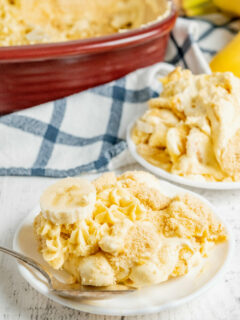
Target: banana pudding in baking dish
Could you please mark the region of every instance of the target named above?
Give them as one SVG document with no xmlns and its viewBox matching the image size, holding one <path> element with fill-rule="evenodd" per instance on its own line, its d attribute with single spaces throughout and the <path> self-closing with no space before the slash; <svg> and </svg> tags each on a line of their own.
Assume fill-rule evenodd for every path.
<svg viewBox="0 0 240 320">
<path fill-rule="evenodd" d="M 137 152 L 148 162 L 169 172 L 183 177 L 201 181 L 231 181 L 240 181 L 240 80 L 231 73 L 219 73 L 194 75 L 188 70 L 177 68 L 167 76 L 161 79 L 163 90 L 159 97 L 150 100 L 148 110 L 136 122 L 131 134 L 132 139 L 136 146 Z"/>
<path fill-rule="evenodd" d="M 195 266 L 201 264 L 204 259 L 215 245 L 226 240 L 226 230 L 207 205 L 197 198 L 189 194 L 179 194 L 171 198 L 165 195 L 161 187 L 161 182 L 151 174 L 139 171 L 133 171 L 117 176 L 113 173 L 106 173 L 92 182 L 79 178 L 67 178 L 59 181 L 45 190 L 40 200 L 41 211 L 35 219 L 34 228 L 43 258 L 55 269 L 63 269 L 72 275 L 72 281 L 91 286 L 107 286 L 115 284 L 125 284 L 137 287 L 160 283 L 174 277 L 185 275 Z"/>
<path fill-rule="evenodd" d="M 31 44 L 55 42 L 95 37 L 112 34 L 124 30 L 134 29 L 151 22 L 166 17 L 170 12 L 170 2 L 167 0 L 93 0 L 90 1 L 84 0 L 0 0 L 0 45 L 2 46 Z"/>
</svg>

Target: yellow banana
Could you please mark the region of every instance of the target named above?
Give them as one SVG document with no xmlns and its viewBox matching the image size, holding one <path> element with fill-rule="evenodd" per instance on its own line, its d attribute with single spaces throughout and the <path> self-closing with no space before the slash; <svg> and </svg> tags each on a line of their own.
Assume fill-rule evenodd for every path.
<svg viewBox="0 0 240 320">
<path fill-rule="evenodd" d="M 219 8 L 224 11 L 227 11 L 237 15 L 240 15 L 240 1 L 238 0 L 213 0 L 214 4 Z"/>
<path fill-rule="evenodd" d="M 233 72 L 236 76 L 240 77 L 240 32 L 231 42 L 214 57 L 210 63 L 210 68 L 211 66 L 212 71 L 217 72 L 217 71 L 222 72 L 229 71 Z"/>
<path fill-rule="evenodd" d="M 181 6 L 184 12 L 187 16 L 192 16 L 205 14 L 210 13 L 216 11 L 216 8 L 213 3 L 212 0 L 184 0 L 180 1 Z"/>
<path fill-rule="evenodd" d="M 205 14 L 217 11 L 217 7 L 218 8 L 224 11 L 232 13 L 236 15 L 240 15 L 240 0 L 179 0 L 181 6 L 184 12 L 187 16 L 192 16 Z"/>
</svg>

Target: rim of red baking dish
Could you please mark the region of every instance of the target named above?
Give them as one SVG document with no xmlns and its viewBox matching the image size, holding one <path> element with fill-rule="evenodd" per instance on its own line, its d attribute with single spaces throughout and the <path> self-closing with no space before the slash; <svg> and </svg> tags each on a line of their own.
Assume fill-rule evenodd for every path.
<svg viewBox="0 0 240 320">
<path fill-rule="evenodd" d="M 172 1 L 171 4 L 171 11 L 167 17 L 162 20 L 150 24 L 146 26 L 129 31 L 124 32 L 111 35 L 87 39 L 81 40 L 76 40 L 52 43 L 15 46 L 0 47 L 0 62 L 12 62 L 21 61 L 40 60 L 53 59 L 82 54 L 98 53 L 124 47 L 130 44 L 136 44 L 145 39 L 145 40 L 153 38 L 160 34 L 163 35 L 167 33 L 171 28 L 177 16 L 177 11 Z"/>
</svg>

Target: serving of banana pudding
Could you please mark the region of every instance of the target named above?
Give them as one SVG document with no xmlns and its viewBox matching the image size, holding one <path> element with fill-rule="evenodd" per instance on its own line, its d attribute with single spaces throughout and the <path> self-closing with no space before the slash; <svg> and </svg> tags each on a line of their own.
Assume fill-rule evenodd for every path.
<svg viewBox="0 0 240 320">
<path fill-rule="evenodd" d="M 100 286 L 107 286 L 117 284 L 125 284 L 137 287 L 161 283 L 171 278 L 185 275 L 195 266 L 201 263 L 215 245 L 226 240 L 226 230 L 207 205 L 197 198 L 188 193 L 180 194 L 170 197 L 165 194 L 160 181 L 151 174 L 140 171 L 129 171 L 117 177 L 113 172 L 105 173 L 97 179 L 91 182 L 81 178 L 68 178 L 60 180 L 46 189 L 42 195 L 40 201 L 41 212 L 36 217 L 34 223 L 34 230 L 39 243 L 39 247 L 43 257 L 52 268 L 66 271 L 72 275 L 72 283 L 77 282 L 83 285 Z"/>
<path fill-rule="evenodd" d="M 131 135 L 139 154 L 150 163 L 171 173 L 188 178 L 201 181 L 227 181 L 231 182 L 240 181 L 240 79 L 235 76 L 231 72 L 194 75 L 188 70 L 183 70 L 179 67 L 161 80 L 163 89 L 159 97 L 150 100 L 148 109 L 141 118 L 137 120 Z"/>
</svg>

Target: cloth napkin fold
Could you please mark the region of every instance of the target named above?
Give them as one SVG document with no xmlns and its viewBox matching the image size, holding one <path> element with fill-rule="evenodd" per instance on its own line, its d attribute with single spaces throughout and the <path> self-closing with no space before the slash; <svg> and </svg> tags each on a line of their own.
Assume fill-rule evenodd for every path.
<svg viewBox="0 0 240 320">
<path fill-rule="evenodd" d="M 191 70 L 195 73 L 210 73 L 207 60 L 231 38 L 239 21 L 229 19 L 223 16 L 214 15 L 206 20 L 202 19 L 195 21 L 179 18 L 170 38 L 166 59 L 167 63 L 160 63 L 134 72 L 116 81 L 90 89 L 72 96 L 8 115 L 0 117 L 0 175 L 35 176 L 62 177 L 78 175 L 84 172 L 99 172 L 116 169 L 120 167 L 134 162 L 127 149 L 126 138 L 126 129 L 130 122 L 145 111 L 147 107 L 147 102 L 150 98 L 158 96 L 162 86 L 157 80 L 158 76 L 166 74 L 173 69 L 173 65 L 180 65 Z"/>
</svg>

